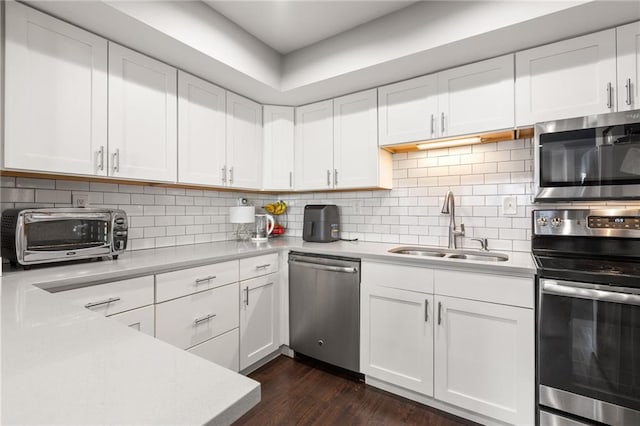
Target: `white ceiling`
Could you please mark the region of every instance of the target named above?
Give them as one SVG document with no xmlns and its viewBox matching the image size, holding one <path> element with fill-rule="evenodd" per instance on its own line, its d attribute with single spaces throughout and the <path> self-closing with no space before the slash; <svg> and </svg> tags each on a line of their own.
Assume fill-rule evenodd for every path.
<svg viewBox="0 0 640 426">
<path fill-rule="evenodd" d="M 204 0 L 205 3 L 278 52 L 285 54 L 310 45 L 358 26 L 417 2 L 403 0 L 385 1 L 355 0 L 348 1 L 288 0 L 236 1 Z"/>
</svg>

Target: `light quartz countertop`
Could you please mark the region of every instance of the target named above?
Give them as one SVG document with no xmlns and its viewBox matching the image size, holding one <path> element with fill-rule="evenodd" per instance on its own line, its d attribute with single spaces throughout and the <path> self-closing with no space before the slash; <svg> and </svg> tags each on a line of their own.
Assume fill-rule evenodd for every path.
<svg viewBox="0 0 640 426">
<path fill-rule="evenodd" d="M 296 238 L 286 238 L 260 243 L 230 241 L 127 252 L 114 261 L 107 260 L 64 265 L 34 267 L 31 271 L 5 269 L 1 285 L 1 411 L 0 424 L 230 424 L 260 401 L 259 383 L 85 309 L 74 307 L 51 291 L 119 280 L 256 255 L 291 250 L 431 267 L 533 277 L 535 270 L 530 253 L 507 253 L 511 258 L 505 262 L 485 262 L 401 255 L 387 252 L 398 244 L 356 242 L 308 243 Z"/>
</svg>

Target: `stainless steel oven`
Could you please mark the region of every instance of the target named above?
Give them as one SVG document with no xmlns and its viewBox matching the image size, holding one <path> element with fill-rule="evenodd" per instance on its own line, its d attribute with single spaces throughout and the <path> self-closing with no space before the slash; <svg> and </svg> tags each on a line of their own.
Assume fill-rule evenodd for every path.
<svg viewBox="0 0 640 426">
<path fill-rule="evenodd" d="M 15 267 L 18 263 L 26 268 L 34 264 L 103 257 L 108 256 L 115 258 L 126 249 L 128 233 L 127 217 L 125 211 L 114 209 L 82 208 L 35 208 L 33 209 L 7 209 L 2 214 L 2 255 Z"/>
<path fill-rule="evenodd" d="M 538 270 L 538 366 L 540 417 L 540 424 L 590 424 L 597 422 L 612 425 L 640 424 L 640 210 L 544 210 L 534 211 L 532 247 Z"/>
<path fill-rule="evenodd" d="M 535 150 L 534 154 L 535 168 L 536 201 L 623 199 L 640 199 L 640 110 L 630 111 L 539 123 L 535 127 Z"/>
</svg>

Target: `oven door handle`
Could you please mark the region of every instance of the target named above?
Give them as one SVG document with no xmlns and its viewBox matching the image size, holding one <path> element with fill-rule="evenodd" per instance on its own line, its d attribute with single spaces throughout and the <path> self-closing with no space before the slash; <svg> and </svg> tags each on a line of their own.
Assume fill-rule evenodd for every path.
<svg viewBox="0 0 640 426">
<path fill-rule="evenodd" d="M 640 306 L 640 295 L 634 293 L 638 290 L 616 287 L 616 290 L 628 290 L 629 292 L 625 292 L 602 290 L 594 288 L 589 288 L 589 284 L 580 284 L 580 286 L 576 286 L 569 282 L 550 280 L 541 280 L 542 288 L 542 293 L 546 294 L 570 297 L 598 301 Z"/>
</svg>

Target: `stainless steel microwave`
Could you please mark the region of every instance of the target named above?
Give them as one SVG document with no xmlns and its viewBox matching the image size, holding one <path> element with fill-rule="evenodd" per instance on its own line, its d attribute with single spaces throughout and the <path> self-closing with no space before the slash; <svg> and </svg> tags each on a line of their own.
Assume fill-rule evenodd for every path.
<svg viewBox="0 0 640 426">
<path fill-rule="evenodd" d="M 93 258 L 110 257 L 114 259 L 127 248 L 128 225 L 126 213 L 122 210 L 90 208 L 35 208 L 33 209 L 9 209 L 2 212 L 1 231 L 1 254 L 14 266 L 20 264 L 27 269 L 34 264 Z"/>
<path fill-rule="evenodd" d="M 539 123 L 535 125 L 535 150 L 534 154 L 535 168 L 536 201 L 563 201 L 640 199 L 640 110 L 635 110 Z"/>
</svg>

